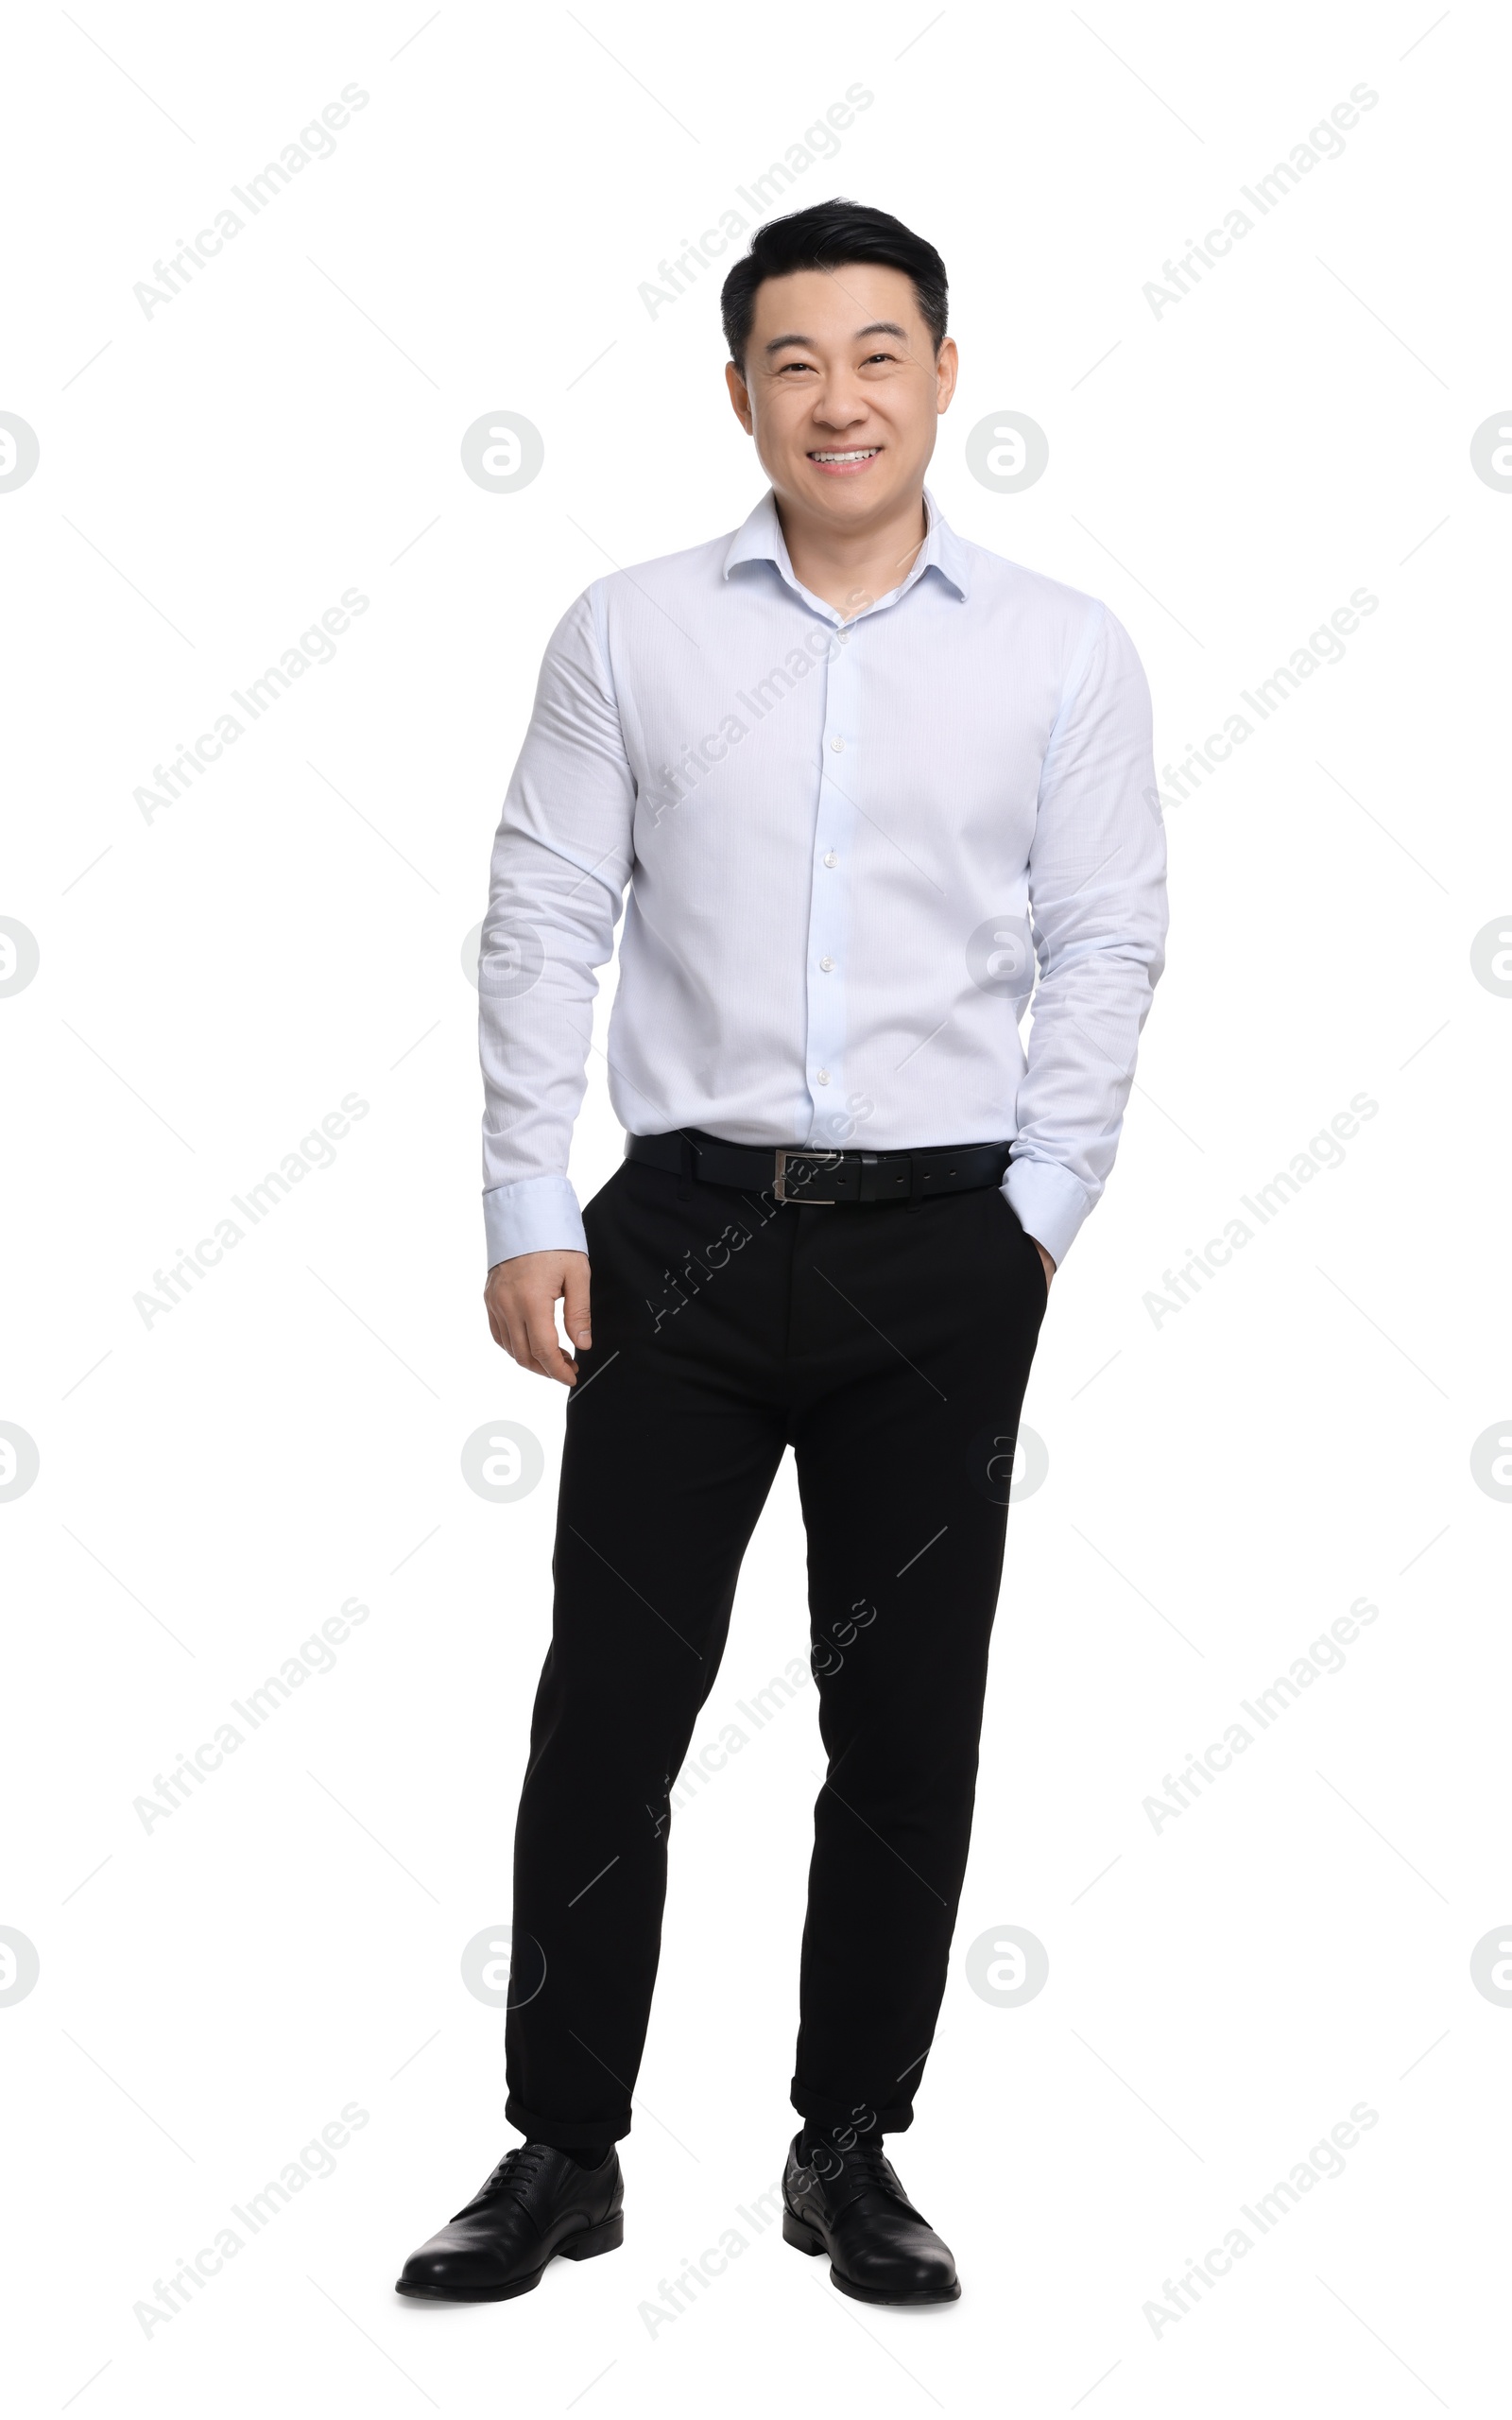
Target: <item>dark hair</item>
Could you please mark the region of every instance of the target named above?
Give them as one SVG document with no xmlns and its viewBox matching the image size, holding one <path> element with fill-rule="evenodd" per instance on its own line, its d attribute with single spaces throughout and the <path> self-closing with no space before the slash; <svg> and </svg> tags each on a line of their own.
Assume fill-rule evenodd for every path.
<svg viewBox="0 0 1512 2420">
<path fill-rule="evenodd" d="M 899 269 L 910 278 L 936 355 L 947 330 L 948 283 L 944 263 L 934 247 L 889 214 L 837 197 L 763 224 L 752 237 L 749 252 L 728 274 L 720 294 L 724 333 L 733 363 L 742 370 L 753 320 L 756 290 L 764 281 L 805 269 L 831 269 L 846 264 L 874 264 Z"/>
</svg>

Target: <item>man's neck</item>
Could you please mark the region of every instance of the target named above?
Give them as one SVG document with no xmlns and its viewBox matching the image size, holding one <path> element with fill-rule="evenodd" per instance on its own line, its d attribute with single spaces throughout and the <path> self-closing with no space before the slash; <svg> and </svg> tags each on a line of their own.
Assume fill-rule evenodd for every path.
<svg viewBox="0 0 1512 2420">
<path fill-rule="evenodd" d="M 882 522 L 841 532 L 777 499 L 777 510 L 794 573 L 803 586 L 837 609 L 847 620 L 902 583 L 911 571 L 927 536 L 927 514 L 920 489 L 914 491 Z"/>
</svg>

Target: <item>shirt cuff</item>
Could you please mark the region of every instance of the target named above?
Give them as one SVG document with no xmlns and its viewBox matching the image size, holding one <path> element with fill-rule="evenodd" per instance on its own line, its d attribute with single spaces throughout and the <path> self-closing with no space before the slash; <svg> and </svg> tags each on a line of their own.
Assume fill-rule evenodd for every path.
<svg viewBox="0 0 1512 2420">
<path fill-rule="evenodd" d="M 489 1268 L 521 1254 L 548 1250 L 589 1251 L 576 1192 L 566 1176 L 546 1175 L 519 1181 L 485 1191 L 483 1198 Z"/>
<path fill-rule="evenodd" d="M 1049 1253 L 1057 1269 L 1095 1201 L 1088 1189 L 1059 1163 L 1025 1157 L 1012 1159 L 1001 1188 L 1026 1232 Z"/>
</svg>

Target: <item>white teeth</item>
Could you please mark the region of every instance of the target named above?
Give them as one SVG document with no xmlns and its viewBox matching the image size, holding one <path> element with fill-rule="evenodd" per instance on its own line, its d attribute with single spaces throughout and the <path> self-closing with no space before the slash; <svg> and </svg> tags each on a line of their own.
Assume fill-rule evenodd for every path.
<svg viewBox="0 0 1512 2420">
<path fill-rule="evenodd" d="M 869 448 L 836 453 L 817 452 L 811 454 L 810 458 L 822 462 L 847 462 L 871 458 L 879 449 Z"/>
</svg>

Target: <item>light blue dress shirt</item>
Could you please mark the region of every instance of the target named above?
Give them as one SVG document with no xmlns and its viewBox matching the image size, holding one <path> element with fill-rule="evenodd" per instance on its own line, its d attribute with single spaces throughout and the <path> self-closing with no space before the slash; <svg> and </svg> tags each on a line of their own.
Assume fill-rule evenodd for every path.
<svg viewBox="0 0 1512 2420">
<path fill-rule="evenodd" d="M 554 630 L 497 831 L 479 965 L 485 1217 L 489 1264 L 543 1248 L 587 1249 L 577 1198 L 565 1171 L 583 1091 L 597 981 L 624 908 L 619 980 L 606 1038 L 611 1106 L 631 1133 L 694 1127 L 748 1144 L 885 1150 L 1007 1138 L 1013 1152 L 1003 1188 L 1024 1226 L 1059 1263 L 1102 1191 L 1115 1156 L 1142 1026 L 1163 964 L 1165 846 L 1155 782 L 1148 685 L 1127 631 L 1101 602 L 958 537 L 926 490 L 927 538 L 906 579 L 850 619 L 798 581 L 770 490 L 737 532 L 593 581 Z M 1028 1052 L 1019 1028 L 1033 996 Z"/>
</svg>

